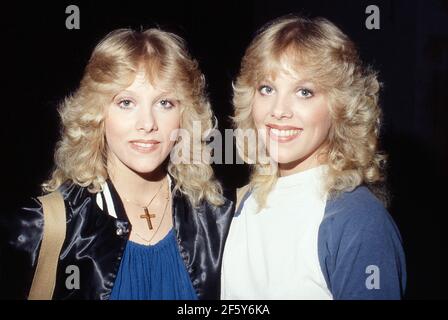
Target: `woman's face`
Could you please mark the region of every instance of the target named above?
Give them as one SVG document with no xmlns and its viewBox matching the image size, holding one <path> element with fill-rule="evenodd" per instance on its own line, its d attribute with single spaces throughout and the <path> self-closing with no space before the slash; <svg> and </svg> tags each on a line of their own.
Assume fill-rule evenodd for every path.
<svg viewBox="0 0 448 320">
<path fill-rule="evenodd" d="M 127 88 L 115 95 L 112 102 L 107 108 L 105 122 L 105 132 L 108 148 L 108 166 L 112 165 L 114 169 L 122 170 L 127 168 L 140 174 L 145 174 L 153 172 L 160 167 L 169 154 L 174 145 L 177 134 L 171 137 L 171 133 L 180 127 L 180 103 L 172 92 L 153 87 L 146 77 L 144 72 L 138 72 L 132 84 Z"/>
<path fill-rule="evenodd" d="M 257 88 L 253 103 L 252 114 L 255 124 L 261 135 L 271 158 L 279 164 L 280 175 L 287 175 L 320 165 L 317 155 L 324 147 L 331 124 L 327 97 L 324 93 L 319 91 L 313 83 L 303 78 L 297 77 L 285 72 L 278 72 L 275 79 L 265 79 Z"/>
</svg>

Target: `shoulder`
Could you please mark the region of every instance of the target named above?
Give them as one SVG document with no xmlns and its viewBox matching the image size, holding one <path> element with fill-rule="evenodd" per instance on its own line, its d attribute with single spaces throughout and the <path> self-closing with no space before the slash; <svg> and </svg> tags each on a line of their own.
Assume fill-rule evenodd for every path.
<svg viewBox="0 0 448 320">
<path fill-rule="evenodd" d="M 335 214 L 341 212 L 356 211 L 362 208 L 372 211 L 383 211 L 385 210 L 384 206 L 378 198 L 365 186 L 357 186 L 354 190 L 350 191 L 346 191 L 328 199 L 326 209 L 326 214 Z"/>
<path fill-rule="evenodd" d="M 251 185 L 247 184 L 236 190 L 236 200 L 235 207 L 236 213 L 235 211 L 235 216 L 237 216 L 241 213 L 242 205 L 247 199 L 250 195 L 250 186 Z"/>
<path fill-rule="evenodd" d="M 44 217 L 42 204 L 37 196 L 35 197 L 31 197 L 24 201 L 20 207 L 13 211 L 2 216 L 1 225 L 2 231 L 10 238 L 16 238 L 25 233 L 36 234 L 41 234 L 43 229 Z M 65 204 L 67 215 L 68 216 L 68 207 L 72 207 L 77 205 L 87 197 L 89 193 L 87 189 L 69 182 L 67 182 L 58 187 L 58 192 L 61 192 Z"/>
<path fill-rule="evenodd" d="M 365 247 L 379 247 L 390 246 L 390 242 L 399 247 L 402 241 L 400 233 L 397 226 L 389 213 L 380 200 L 376 198 L 372 192 L 365 186 L 360 186 L 350 192 L 345 192 L 327 201 L 323 220 L 319 229 L 319 242 L 321 246 L 334 249 L 353 245 L 356 243 Z"/>
<path fill-rule="evenodd" d="M 176 220 L 187 220 L 191 219 L 196 220 L 201 220 L 202 223 L 213 224 L 216 222 L 229 219 L 233 216 L 234 206 L 234 201 L 225 196 L 222 196 L 222 204 L 216 205 L 206 199 L 202 199 L 197 206 L 193 206 L 188 197 L 179 190 L 176 191 L 173 196 L 173 204 L 175 209 L 174 214 Z"/>
<path fill-rule="evenodd" d="M 43 212 L 41 203 L 36 197 L 32 197 L 24 202 L 21 207 L 2 215 L 0 223 L 2 237 L 6 240 L 3 244 L 16 244 L 19 248 L 22 244 L 26 246 L 26 240 L 36 237 L 39 238 L 43 228 Z"/>
<path fill-rule="evenodd" d="M 379 225 L 393 225 L 393 221 L 389 213 L 380 200 L 365 186 L 360 186 L 351 191 L 342 193 L 327 200 L 323 223 L 327 222 L 336 225 L 343 226 L 346 228 L 354 227 L 358 229 L 361 228 L 377 227 Z"/>
<path fill-rule="evenodd" d="M 248 184 L 236 189 L 237 197 L 238 201 L 242 201 L 241 200 L 247 193 L 250 189 L 250 185 Z"/>
<path fill-rule="evenodd" d="M 200 211 L 204 211 L 207 216 L 211 216 L 218 221 L 219 220 L 229 220 L 233 217 L 235 202 L 224 196 L 222 197 L 223 201 L 224 202 L 220 205 L 215 205 L 207 201 L 203 201 L 202 210 Z"/>
<path fill-rule="evenodd" d="M 335 299 L 379 299 L 400 298 L 406 282 L 405 256 L 399 231 L 391 216 L 383 205 L 366 186 L 360 186 L 350 192 L 345 192 L 327 201 L 324 217 L 319 229 L 318 244 L 319 259 L 323 273 L 328 285 L 332 292 Z M 382 277 L 381 284 L 381 290 L 372 290 L 366 283 L 372 266 L 381 270 Z"/>
<path fill-rule="evenodd" d="M 65 202 L 71 206 L 76 206 L 80 204 L 86 200 L 88 198 L 93 198 L 91 197 L 95 195 L 93 193 L 89 192 L 87 187 L 83 187 L 74 183 L 71 181 L 67 181 L 61 185 L 58 189 L 58 190 L 62 195 Z"/>
<path fill-rule="evenodd" d="M 319 228 L 318 243 L 319 250 L 321 255 L 328 253 L 332 256 L 339 256 L 347 254 L 349 252 L 357 252 L 361 254 L 371 255 L 375 252 L 381 252 L 385 255 L 391 255 L 396 254 L 402 257 L 402 239 L 399 231 L 393 219 L 380 200 L 378 200 L 368 188 L 364 186 L 360 186 L 350 192 L 346 192 L 328 200 L 323 219 Z"/>
<path fill-rule="evenodd" d="M 38 197 L 30 197 L 19 206 L 7 213 L 0 216 L 0 256 L 4 256 L 9 258 L 2 261 L 0 268 L 0 296 L 10 297 L 25 299 L 29 290 L 39 254 L 39 250 L 43 236 L 44 226 L 45 222 L 42 204 Z M 64 190 L 64 200 L 68 200 L 69 190 Z M 67 185 L 61 186 L 62 191 Z M 61 214 L 67 215 L 67 210 Z"/>
</svg>

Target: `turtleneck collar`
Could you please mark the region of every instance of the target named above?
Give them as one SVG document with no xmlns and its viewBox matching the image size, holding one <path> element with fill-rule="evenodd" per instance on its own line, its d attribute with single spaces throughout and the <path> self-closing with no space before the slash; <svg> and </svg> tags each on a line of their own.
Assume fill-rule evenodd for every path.
<svg viewBox="0 0 448 320">
<path fill-rule="evenodd" d="M 278 189 L 283 189 L 301 185 L 308 185 L 312 184 L 321 183 L 323 180 L 325 173 L 328 168 L 328 165 L 319 165 L 319 166 L 299 172 L 287 176 L 279 177 L 277 180 L 275 188 Z"/>
</svg>

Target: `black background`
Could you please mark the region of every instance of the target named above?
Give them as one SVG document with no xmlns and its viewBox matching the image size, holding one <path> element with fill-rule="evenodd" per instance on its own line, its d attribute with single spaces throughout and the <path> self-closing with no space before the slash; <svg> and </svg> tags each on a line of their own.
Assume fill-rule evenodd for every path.
<svg viewBox="0 0 448 320">
<path fill-rule="evenodd" d="M 448 136 L 446 126 L 448 115 L 448 0 L 418 1 L 393 0 L 387 1 L 285 1 L 281 0 L 223 1 L 128 1 L 112 2 L 88 1 L 20 2 L 1 6 L 1 85 L 2 197 L 3 211 L 13 210 L 26 198 L 40 193 L 39 185 L 48 175 L 52 166 L 53 149 L 58 136 L 59 124 L 56 106 L 63 97 L 76 89 L 90 54 L 96 43 L 110 31 L 120 27 L 144 28 L 158 26 L 165 30 L 174 32 L 186 39 L 192 54 L 199 61 L 208 81 L 210 97 L 221 128 L 231 128 L 228 118 L 231 114 L 231 83 L 238 71 L 240 60 L 256 29 L 273 18 L 289 13 L 301 13 L 311 17 L 323 16 L 335 23 L 355 41 L 365 62 L 374 66 L 380 73 L 380 79 L 384 85 L 381 97 L 384 119 L 382 135 L 382 147 L 389 155 L 389 182 L 392 199 L 390 211 L 401 231 L 407 257 L 408 282 L 406 298 L 411 299 L 433 299 L 448 298 L 447 231 L 447 162 Z M 227 188 L 239 187 L 246 182 L 248 170 L 245 165 L 215 165 L 216 174 Z M 369 30 L 365 27 L 366 7 L 371 4 L 378 5 L 381 13 L 381 30 Z M 76 4 L 80 9 L 81 30 L 67 30 L 65 26 L 66 6 Z"/>
</svg>

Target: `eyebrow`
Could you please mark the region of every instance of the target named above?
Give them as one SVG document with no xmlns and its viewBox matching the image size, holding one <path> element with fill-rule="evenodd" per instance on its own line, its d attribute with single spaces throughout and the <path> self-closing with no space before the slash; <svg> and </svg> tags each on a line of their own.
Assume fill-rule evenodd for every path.
<svg viewBox="0 0 448 320">
<path fill-rule="evenodd" d="M 137 93 L 131 90 L 125 89 L 126 90 L 122 90 L 117 93 L 114 97 L 115 98 L 120 95 L 124 95 L 128 94 L 133 95 L 137 95 Z"/>
<path fill-rule="evenodd" d="M 179 99 L 175 93 L 166 90 L 156 89 L 155 87 L 155 91 L 158 91 L 155 99 L 153 100 L 157 100 L 163 97 L 164 96 L 172 96 L 176 99 L 179 100 Z M 117 93 L 114 97 L 115 98 L 120 95 L 124 95 L 128 94 L 137 96 L 141 95 L 137 92 L 132 90 L 126 89 Z"/>
<path fill-rule="evenodd" d="M 294 86 L 297 87 L 301 86 L 306 87 L 310 86 L 311 87 L 315 88 L 316 86 L 314 82 L 310 80 L 306 79 L 301 79 L 303 80 L 299 80 L 295 82 L 294 81 Z"/>
<path fill-rule="evenodd" d="M 292 86 L 294 87 L 303 86 L 308 86 L 317 87 L 317 86 L 314 82 L 309 79 L 299 79 L 301 80 L 294 81 Z M 267 83 L 272 85 L 275 86 L 275 82 L 274 81 L 267 78 L 265 78 L 258 84 L 260 85 L 264 83 Z"/>
</svg>

